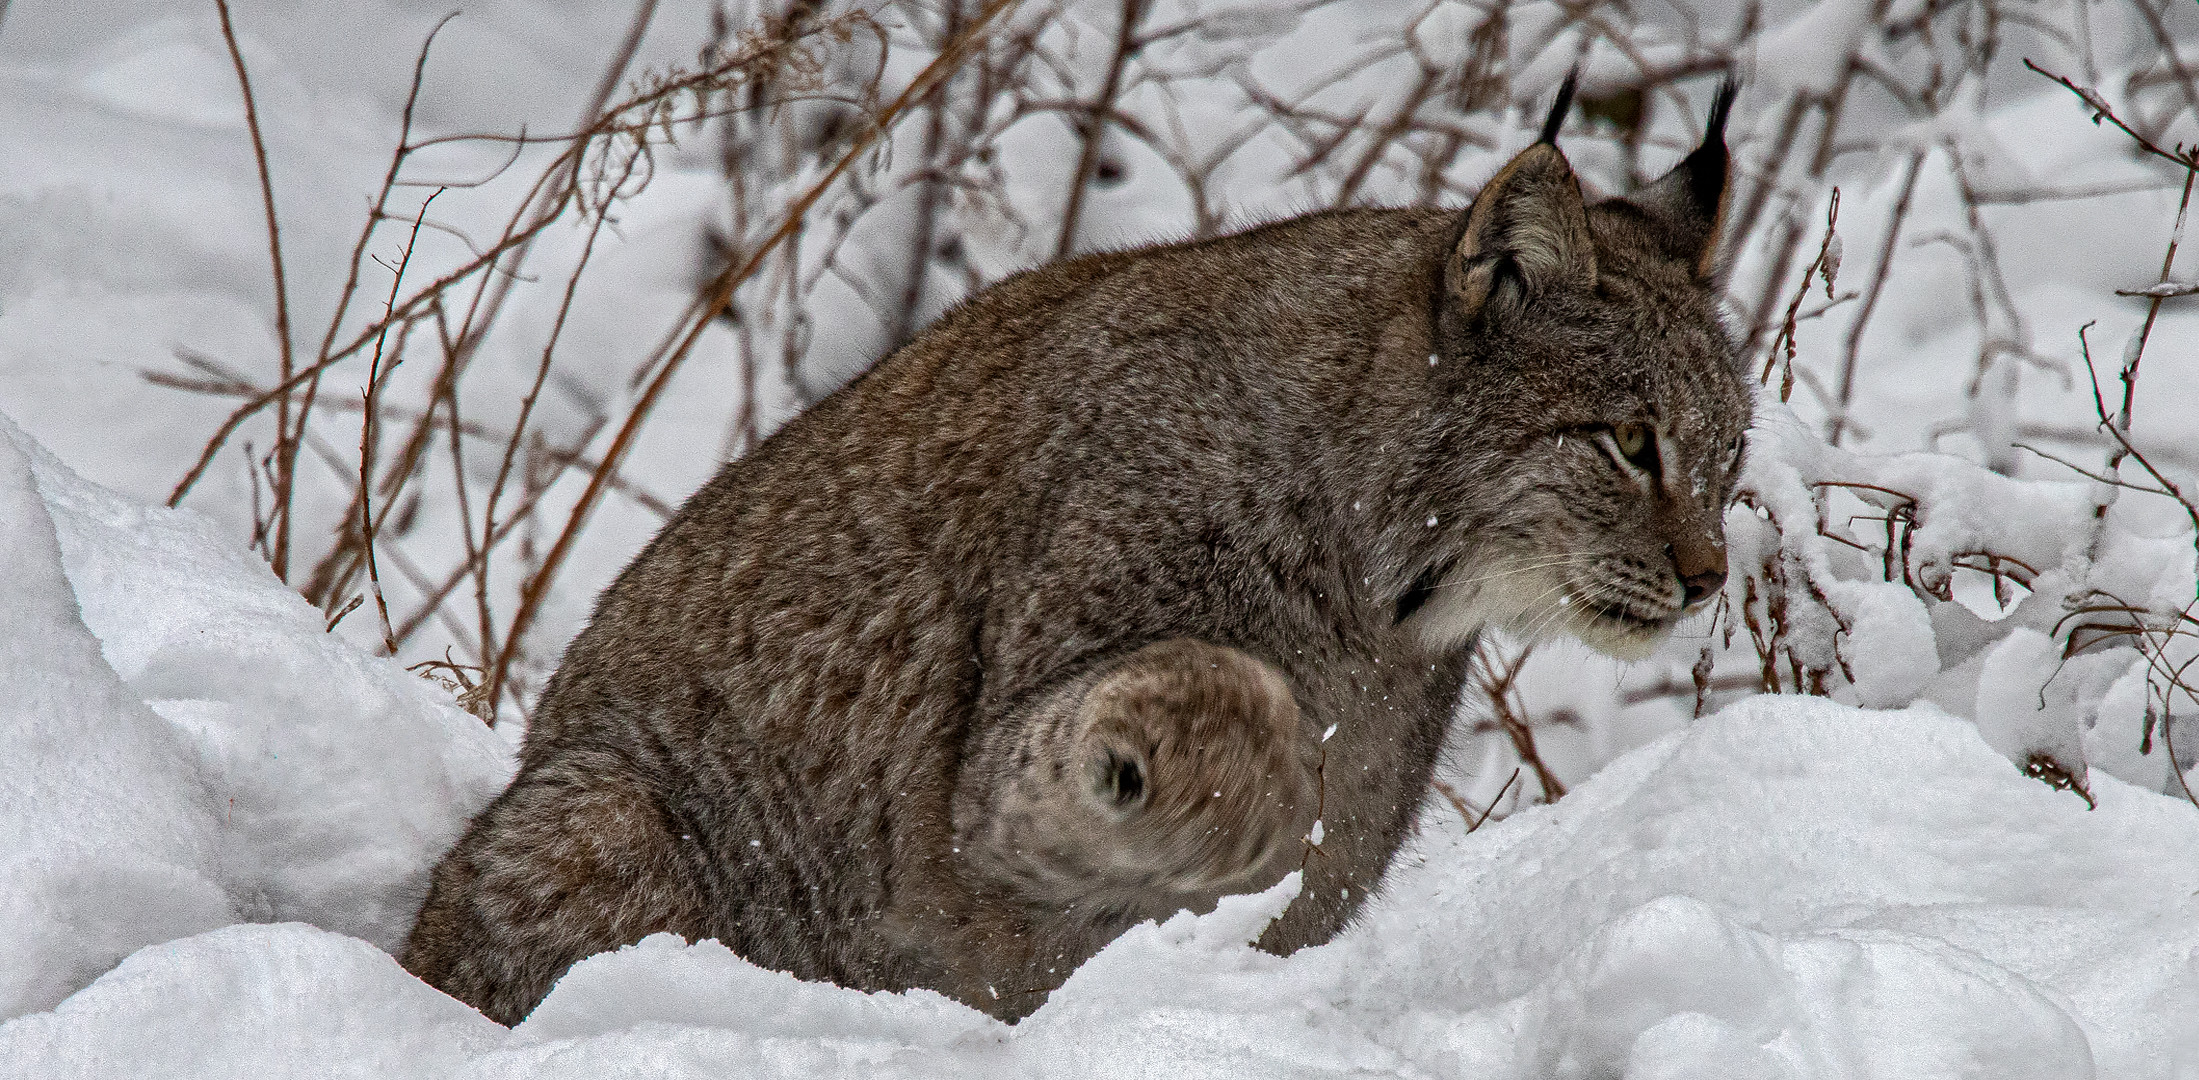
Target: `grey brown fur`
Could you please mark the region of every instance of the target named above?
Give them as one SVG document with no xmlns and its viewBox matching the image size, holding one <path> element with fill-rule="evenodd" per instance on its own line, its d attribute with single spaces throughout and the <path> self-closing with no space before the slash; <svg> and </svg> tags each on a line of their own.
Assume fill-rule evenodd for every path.
<svg viewBox="0 0 2199 1080">
<path fill-rule="evenodd" d="M 1564 156 L 1548 141 L 1521 153 L 1469 210 L 1350 210 L 1304 216 L 1220 239 L 1087 257 L 1018 275 L 980 294 L 707 483 L 605 593 L 536 708 L 517 776 L 440 865 L 402 961 L 419 976 L 507 1024 L 521 1019 L 575 960 L 658 931 L 717 939 L 759 965 L 864 989 L 933 988 L 1008 1019 L 1027 1014 L 1083 960 L 1130 924 L 1305 872 L 1303 891 L 1259 943 L 1281 953 L 1333 937 L 1373 889 L 1415 819 L 1482 626 L 1568 632 L 1621 655 L 1643 652 L 1723 579 L 1722 520 L 1750 404 L 1717 314 L 1713 275 L 1726 152 L 1715 126 L 1703 149 L 1633 200 L 1586 204 Z M 1303 840 L 1319 806 L 1325 838 L 1315 852 Z"/>
</svg>

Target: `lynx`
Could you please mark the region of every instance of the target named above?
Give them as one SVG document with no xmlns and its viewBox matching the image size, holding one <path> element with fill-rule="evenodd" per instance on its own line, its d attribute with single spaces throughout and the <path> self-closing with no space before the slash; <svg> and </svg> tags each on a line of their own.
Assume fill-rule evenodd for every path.
<svg viewBox="0 0 2199 1080">
<path fill-rule="evenodd" d="M 1629 196 L 1589 202 L 1556 140 L 1571 81 L 1541 133 L 1480 191 L 1468 209 L 1346 209 L 1293 218 L 1217 239 L 1092 255 L 1018 274 L 982 292 L 705 484 L 604 594 L 540 699 L 512 781 L 440 864 L 402 960 L 417 975 L 507 1025 L 522 1019 L 575 961 L 659 931 L 719 940 L 755 964 L 870 991 L 929 987 L 1007 1020 L 1028 1015 L 1083 961 L 1129 926 L 1303 874 L 1301 891 L 1257 943 L 1281 954 L 1332 938 L 1376 889 L 1422 803 L 1481 629 L 1568 633 L 1618 656 L 1639 656 L 1723 584 L 1723 524 L 1752 402 L 1715 297 L 1731 83 L 1721 88 L 1703 142 L 1666 176 Z"/>
</svg>

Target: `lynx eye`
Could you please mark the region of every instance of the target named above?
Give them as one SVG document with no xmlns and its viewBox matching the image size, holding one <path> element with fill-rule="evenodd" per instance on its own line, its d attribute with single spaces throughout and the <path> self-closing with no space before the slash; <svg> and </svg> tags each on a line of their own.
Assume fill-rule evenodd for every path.
<svg viewBox="0 0 2199 1080">
<path fill-rule="evenodd" d="M 1620 456 L 1629 464 L 1653 476 L 1660 470 L 1654 433 L 1648 425 L 1640 423 L 1623 423 L 1614 426 L 1610 433 L 1611 444 Z"/>
</svg>

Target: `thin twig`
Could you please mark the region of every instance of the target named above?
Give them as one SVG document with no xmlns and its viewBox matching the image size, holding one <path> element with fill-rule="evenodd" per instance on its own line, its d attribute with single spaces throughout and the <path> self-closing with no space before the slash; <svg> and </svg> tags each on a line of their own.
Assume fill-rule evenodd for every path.
<svg viewBox="0 0 2199 1080">
<path fill-rule="evenodd" d="M 1899 195 L 1893 208 L 1870 284 L 1865 291 L 1863 304 L 1845 334 L 1842 360 L 1826 442 L 1838 448 L 1848 426 L 1856 374 L 1860 360 L 1862 338 L 1888 281 L 1901 231 L 1908 215 L 1919 177 L 1924 154 L 1919 150 L 1912 152 L 1906 164 Z"/>
<path fill-rule="evenodd" d="M 1525 646 L 1507 663 L 1498 662 L 1493 645 L 1485 638 L 1476 648 L 1476 657 L 1485 676 L 1483 691 L 1490 703 L 1494 719 L 1511 741 L 1521 762 L 1535 770 L 1545 802 L 1556 802 L 1566 794 L 1567 788 L 1540 757 L 1532 729 L 1512 702 L 1518 679 L 1534 649 L 1532 644 Z"/>
<path fill-rule="evenodd" d="M 2162 158 L 2185 168 L 2193 167 L 2196 155 L 2194 151 L 2166 151 L 2124 122 L 2097 92 L 2080 86 L 2067 78 L 2045 69 L 2026 58 L 2022 61 L 2025 67 L 2063 86 L 2081 99 L 2093 112 L 2092 121 L 2096 124 L 2105 119 L 2124 132 L 2146 153 Z"/>
<path fill-rule="evenodd" d="M 778 245 L 794 233 L 812 206 L 939 81 L 960 65 L 994 20 L 1021 0 L 989 0 L 959 37 L 950 42 L 897 97 L 872 118 L 865 131 L 853 140 L 829 171 L 787 206 L 780 227 L 751 249 L 743 261 L 720 272 L 686 314 L 655 367 L 656 373 L 632 406 L 603 456 L 603 468 L 593 475 L 544 558 L 542 567 L 530 576 L 521 588 L 520 604 L 506 632 L 505 641 L 485 676 L 489 701 L 500 701 L 507 676 L 525 633 L 539 612 L 550 586 L 589 517 L 664 390 L 717 314 L 725 309 L 738 285 L 747 280 Z"/>
<path fill-rule="evenodd" d="M 1783 403 L 1790 398 L 1794 380 L 1794 361 L 1798 350 L 1799 309 L 1811 290 L 1812 279 L 1822 276 L 1828 307 L 1835 302 L 1833 294 L 1839 265 L 1832 248 L 1838 237 L 1837 230 L 1841 191 L 1837 185 L 1830 190 L 1824 232 L 1818 253 L 1804 270 L 1782 320 L 1780 334 L 1771 342 L 1758 382 L 1768 386 L 1775 365 L 1783 364 L 1785 372 L 1780 384 L 1780 399 Z"/>
<path fill-rule="evenodd" d="M 1094 101 L 1077 122 L 1081 146 L 1076 167 L 1072 173 L 1054 253 L 1055 259 L 1065 259 L 1072 253 L 1088 189 L 1098 165 L 1109 116 L 1120 93 L 1123 74 L 1130 59 L 1142 46 L 1136 35 L 1146 8 L 1145 0 L 1122 0 L 1119 11 L 1116 39 L 1101 87 Z"/>
<path fill-rule="evenodd" d="M 377 426 L 377 398 L 383 376 L 384 346 L 382 339 L 377 339 L 362 397 L 361 440 L 358 483 L 359 523 L 364 560 L 369 574 L 370 591 L 376 605 L 387 655 L 396 655 L 397 645 L 379 575 L 375 546 L 379 522 L 373 515 L 371 497 L 374 456 L 374 436 Z M 405 273 L 416 246 L 421 222 L 425 219 L 429 206 L 442 192 L 438 190 L 423 201 L 393 275 L 386 307 L 393 308 Z M 401 341 L 399 351 L 392 361 L 391 368 L 402 362 L 402 345 Z"/>
<path fill-rule="evenodd" d="M 1470 821 L 1467 830 L 1470 835 L 1485 823 L 1506 794 L 1521 775 L 1521 769 L 1516 766 L 1479 817 Z"/>
<path fill-rule="evenodd" d="M 249 73 L 239 45 L 227 0 L 215 0 L 223 37 L 238 80 L 261 193 L 273 283 L 280 378 L 287 384 L 295 369 L 286 272 L 270 167 Z M 290 543 L 295 464 L 298 435 L 291 428 L 292 399 L 286 390 L 278 400 L 275 490 L 273 494 L 274 525 L 270 563 L 277 578 L 287 579 Z M 300 431 L 305 422 L 305 411 L 299 414 Z"/>
<path fill-rule="evenodd" d="M 235 411 L 208 439 L 198 458 L 170 494 L 168 505 L 178 505 L 227 441 L 246 421 L 291 391 L 324 374 L 327 369 L 370 348 L 388 325 L 423 317 L 429 307 L 457 284 L 496 268 L 505 255 L 521 250 L 559 218 L 527 215 L 523 209 L 499 240 L 471 259 L 414 291 L 377 321 L 336 344 L 355 282 L 346 286 L 319 359 Z M 664 82 L 613 106 L 608 116 L 649 113 L 688 98 L 743 69 L 743 65 L 769 62 L 771 53 L 792 47 L 790 42 L 776 41 L 758 51 L 736 54 L 701 72 Z M 536 182 L 522 206 L 537 206 L 542 189 L 560 182 L 583 164 L 592 139 L 613 124 L 599 123 L 596 128 L 580 132 Z M 395 177 L 409 155 L 436 140 L 401 144 L 393 156 L 390 179 L 385 180 L 385 194 L 396 186 Z M 378 202 L 354 251 L 363 253 L 375 223 L 390 217 Z M 416 65 L 414 93 L 433 35 L 432 31 Z M 476 300 L 470 325 L 478 326 L 481 300 Z M 365 261 L 362 253 L 354 258 L 354 270 Z M 575 195 L 567 186 L 567 206 Z M 806 29 L 805 34 L 827 32 Z"/>
</svg>

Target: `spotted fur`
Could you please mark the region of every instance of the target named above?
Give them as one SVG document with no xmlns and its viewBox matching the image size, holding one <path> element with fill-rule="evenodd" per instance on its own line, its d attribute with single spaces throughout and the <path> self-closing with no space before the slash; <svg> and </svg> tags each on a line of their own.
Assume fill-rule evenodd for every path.
<svg viewBox="0 0 2199 1080">
<path fill-rule="evenodd" d="M 718 939 L 757 964 L 861 989 L 933 988 L 1006 1018 L 1026 1015 L 1083 960 L 1130 924 L 1305 871 L 1304 889 L 1259 943 L 1281 953 L 1331 938 L 1377 886 L 1421 803 L 1482 626 L 1569 633 L 1624 655 L 1650 646 L 1723 575 L 1721 516 L 1750 407 L 1715 301 L 1716 220 L 1727 164 L 1717 128 L 1701 149 L 1635 199 L 1589 203 L 1553 142 L 1532 146 L 1482 191 L 1469 211 L 1353 209 L 1298 217 L 1219 239 L 1090 256 L 1017 275 L 978 295 L 703 486 L 606 592 L 539 702 L 515 778 L 440 865 L 402 961 L 422 977 L 507 1024 L 518 1021 L 572 962 L 660 930 Z M 1325 835 L 1316 852 L 1301 840 L 1318 809 Z"/>
</svg>

